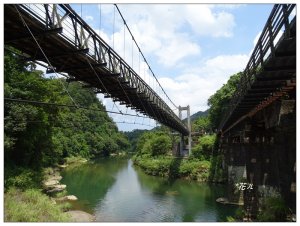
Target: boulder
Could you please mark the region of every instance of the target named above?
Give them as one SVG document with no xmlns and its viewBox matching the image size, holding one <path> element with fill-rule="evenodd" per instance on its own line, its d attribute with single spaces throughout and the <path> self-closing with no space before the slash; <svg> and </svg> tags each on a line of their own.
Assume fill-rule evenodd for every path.
<svg viewBox="0 0 300 226">
<path fill-rule="evenodd" d="M 90 222 L 95 221 L 95 217 L 92 215 L 83 211 L 75 210 L 71 210 L 73 211 L 69 211 L 65 212 L 70 216 L 72 222 Z"/>
<path fill-rule="evenodd" d="M 229 202 L 227 198 L 221 197 L 217 199 L 216 202 L 224 204 L 228 204 Z"/>
<path fill-rule="evenodd" d="M 63 191 L 66 187 L 66 185 L 60 184 L 56 184 L 58 185 L 53 185 L 55 186 L 51 187 L 51 189 L 46 192 L 48 193 L 53 193 Z"/>
<path fill-rule="evenodd" d="M 75 196 L 73 195 L 67 195 L 69 196 L 65 196 L 60 198 L 55 199 L 58 201 L 75 201 L 79 199 Z"/>
</svg>

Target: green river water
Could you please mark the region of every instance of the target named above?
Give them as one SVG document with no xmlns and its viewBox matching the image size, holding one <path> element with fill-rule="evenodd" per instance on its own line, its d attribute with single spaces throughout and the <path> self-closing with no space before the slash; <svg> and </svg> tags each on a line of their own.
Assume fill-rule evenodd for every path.
<svg viewBox="0 0 300 226">
<path fill-rule="evenodd" d="M 68 194 L 74 195 L 78 197 L 78 201 L 73 202 L 73 209 L 82 210 L 95 215 L 96 221 L 103 222 L 191 222 L 195 221 L 200 222 L 211 222 L 226 221 L 226 216 L 233 216 L 236 209 L 236 206 L 224 205 L 215 202 L 216 199 L 225 195 L 225 187 L 221 185 L 212 185 L 179 179 L 171 181 L 163 178 L 146 175 L 137 167 L 133 166 L 132 161 L 127 159 L 102 159 L 90 164 L 86 164 L 75 167 L 68 168 L 62 172 L 63 178 L 61 182 L 67 185 Z"/>
</svg>

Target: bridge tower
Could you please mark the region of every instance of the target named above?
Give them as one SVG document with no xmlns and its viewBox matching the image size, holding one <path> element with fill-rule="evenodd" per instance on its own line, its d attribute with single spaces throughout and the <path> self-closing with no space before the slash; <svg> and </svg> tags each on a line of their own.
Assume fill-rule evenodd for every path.
<svg viewBox="0 0 300 226">
<path fill-rule="evenodd" d="M 191 153 L 191 128 L 190 111 L 190 106 L 188 105 L 187 107 L 183 107 L 179 106 L 179 118 L 182 119 L 182 111 L 187 111 L 187 119 L 188 133 L 189 131 L 188 138 L 188 154 L 190 157 Z M 181 135 L 180 148 L 180 154 L 183 155 L 184 155 L 185 146 L 184 137 L 185 136 Z"/>
</svg>

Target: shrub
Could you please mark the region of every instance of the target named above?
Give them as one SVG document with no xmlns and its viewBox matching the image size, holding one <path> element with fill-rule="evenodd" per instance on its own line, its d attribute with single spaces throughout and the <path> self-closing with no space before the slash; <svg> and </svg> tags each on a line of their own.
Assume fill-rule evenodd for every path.
<svg viewBox="0 0 300 226">
<path fill-rule="evenodd" d="M 282 197 L 278 196 L 276 197 L 269 197 L 264 200 L 261 208 L 261 212 L 259 213 L 257 217 L 258 221 L 267 222 L 281 222 L 286 221 L 286 217 L 288 213 L 288 208 L 285 203 Z"/>
<path fill-rule="evenodd" d="M 36 188 L 40 186 L 42 179 L 42 175 L 40 171 L 35 171 L 31 169 L 19 167 L 11 167 L 13 168 L 6 167 L 5 170 L 5 176 L 4 183 L 5 189 L 7 189 L 12 186 L 13 186 L 17 187 L 21 189 Z"/>
<path fill-rule="evenodd" d="M 215 145 L 216 139 L 216 135 L 214 134 L 212 135 L 206 135 L 199 138 L 199 144 L 195 146 L 192 150 L 193 156 L 201 160 L 209 160 L 210 157 L 213 151 L 213 149 Z"/>
</svg>

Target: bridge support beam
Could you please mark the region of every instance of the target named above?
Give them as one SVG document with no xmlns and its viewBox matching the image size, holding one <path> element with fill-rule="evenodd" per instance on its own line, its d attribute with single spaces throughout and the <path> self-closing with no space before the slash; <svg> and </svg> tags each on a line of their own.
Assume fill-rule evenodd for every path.
<svg viewBox="0 0 300 226">
<path fill-rule="evenodd" d="M 244 221 L 250 221 L 255 220 L 258 215 L 268 199 L 282 197 L 288 207 L 294 212 L 296 208 L 296 171 L 295 167 L 296 163 L 296 111 L 295 92 L 290 94 L 289 99 L 284 99 L 278 100 L 238 125 L 223 135 L 221 142 L 221 150 L 226 157 L 228 188 L 228 202 L 239 204 L 244 204 L 244 213 L 245 211 Z"/>
</svg>

